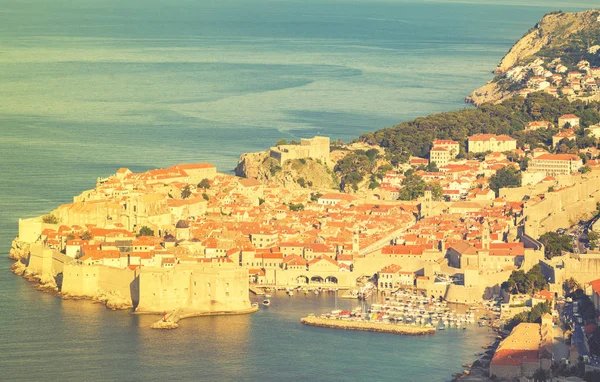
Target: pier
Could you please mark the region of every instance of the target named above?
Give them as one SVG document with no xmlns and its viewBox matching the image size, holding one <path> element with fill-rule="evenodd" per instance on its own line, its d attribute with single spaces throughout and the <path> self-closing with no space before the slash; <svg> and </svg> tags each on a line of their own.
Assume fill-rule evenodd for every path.
<svg viewBox="0 0 600 382">
<path fill-rule="evenodd" d="M 249 288 L 250 292 L 251 292 L 255 295 L 262 296 L 260 295 L 265 295 L 264 288 L 260 288 L 255 286 L 250 285 Z"/>
<path fill-rule="evenodd" d="M 393 324 L 388 324 L 377 322 L 354 321 L 311 317 L 305 317 L 300 320 L 301 324 L 312 326 L 337 329 L 366 331 L 387 333 L 405 335 L 419 335 L 436 334 L 436 329 L 434 328 Z"/>
<path fill-rule="evenodd" d="M 193 311 L 181 309 L 178 309 L 168 313 L 165 312 L 164 317 L 151 325 L 151 328 L 158 329 L 174 329 L 178 327 L 178 323 L 181 319 L 193 317 L 199 317 L 221 315 L 234 315 L 249 314 L 258 311 L 258 306 L 253 305 L 249 308 L 235 311 Z"/>
</svg>

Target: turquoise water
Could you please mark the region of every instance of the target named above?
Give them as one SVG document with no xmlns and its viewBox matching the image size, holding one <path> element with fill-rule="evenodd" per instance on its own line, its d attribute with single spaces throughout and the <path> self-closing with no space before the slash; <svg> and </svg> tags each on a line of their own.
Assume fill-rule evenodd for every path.
<svg viewBox="0 0 600 382">
<path fill-rule="evenodd" d="M 491 71 L 511 45 L 545 13 L 554 9 L 573 10 L 596 6 L 595 2 L 521 1 L 436 1 L 214 0 L 128 1 L 108 0 L 3 0 L 0 4 L 0 251 L 6 254 L 17 231 L 17 218 L 42 214 L 94 185 L 98 175 L 109 175 L 122 165 L 137 171 L 184 162 L 211 161 L 222 171 L 231 171 L 242 152 L 262 150 L 280 138 L 296 138 L 322 134 L 348 141 L 366 132 L 429 113 L 466 107 L 461 100 L 471 91 L 491 78 Z M 300 326 L 298 319 L 307 313 L 333 309 L 332 297 L 276 299 L 271 307 L 251 316 L 186 319 L 179 330 L 166 333 L 146 329 L 153 319 L 110 311 L 88 302 L 66 301 L 35 291 L 27 282 L 9 273 L 10 262 L 1 256 L 0 269 L 0 380 L 259 380 L 445 380 L 486 343 L 486 331 L 448 332 L 425 338 L 396 337 L 371 333 L 341 332 Z"/>
</svg>

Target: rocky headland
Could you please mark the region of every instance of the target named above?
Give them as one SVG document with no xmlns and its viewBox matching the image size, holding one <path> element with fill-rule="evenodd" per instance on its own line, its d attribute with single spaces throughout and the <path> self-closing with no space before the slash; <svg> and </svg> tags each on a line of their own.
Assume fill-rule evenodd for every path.
<svg viewBox="0 0 600 382">
<path fill-rule="evenodd" d="M 559 57 L 553 57 L 557 49 L 569 43 L 574 39 L 578 39 L 581 32 L 595 31 L 600 29 L 600 13 L 596 10 L 587 10 L 589 11 L 571 13 L 559 11 L 552 12 L 546 15 L 533 27 L 518 40 L 504 57 L 494 71 L 497 77 L 478 89 L 472 92 L 465 100 L 478 106 L 487 103 L 498 103 L 517 94 L 516 89 L 508 87 L 499 79 L 515 66 L 527 63 L 537 58 L 542 58 L 549 61 Z M 582 57 L 589 52 L 582 51 L 576 54 Z"/>
<path fill-rule="evenodd" d="M 269 151 L 246 153 L 241 155 L 234 171 L 237 176 L 253 179 L 265 184 L 273 184 L 290 189 L 310 188 L 315 189 L 328 189 L 337 187 L 335 176 L 333 172 L 326 163 L 308 158 L 296 159 L 284 162 L 280 165 L 277 161 L 269 156 Z"/>
</svg>

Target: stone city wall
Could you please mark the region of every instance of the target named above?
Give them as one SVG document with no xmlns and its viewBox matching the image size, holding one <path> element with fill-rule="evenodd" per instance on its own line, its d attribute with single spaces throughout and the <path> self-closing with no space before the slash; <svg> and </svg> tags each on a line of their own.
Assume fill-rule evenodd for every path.
<svg viewBox="0 0 600 382">
<path fill-rule="evenodd" d="M 63 272 L 64 265 L 69 263 L 73 260 L 65 255 L 49 248 L 44 248 L 40 242 L 31 245 L 27 268 L 37 274 L 42 275 L 54 275 Z"/>
<path fill-rule="evenodd" d="M 524 211 L 525 221 L 525 232 L 532 237 L 538 237 L 547 232 L 555 230 L 559 228 L 567 228 L 575 221 L 579 220 L 582 215 L 592 212 L 596 209 L 596 202 L 600 201 L 600 172 L 593 172 L 589 175 L 570 178 L 575 181 L 573 185 L 554 192 L 546 193 L 544 199 L 535 203 L 526 203 Z"/>
<path fill-rule="evenodd" d="M 177 309 L 192 310 L 199 312 L 217 312 L 243 310 L 250 308 L 250 304 L 248 292 L 248 279 L 247 272 L 243 269 L 237 269 L 213 268 L 202 265 L 189 265 L 176 265 L 172 270 L 166 270 L 155 268 L 142 269 L 139 275 L 139 303 L 136 311 L 143 312 L 158 312 L 169 311 Z"/>
</svg>

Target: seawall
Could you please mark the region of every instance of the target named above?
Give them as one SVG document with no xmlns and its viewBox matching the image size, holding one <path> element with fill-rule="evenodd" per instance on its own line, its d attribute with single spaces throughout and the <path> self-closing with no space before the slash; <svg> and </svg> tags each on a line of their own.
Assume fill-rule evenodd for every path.
<svg viewBox="0 0 600 382">
<path fill-rule="evenodd" d="M 311 317 L 305 317 L 300 320 L 301 323 L 305 325 L 336 329 L 353 330 L 377 332 L 404 335 L 420 335 L 435 334 L 437 329 L 431 328 L 412 326 L 371 322 L 364 322 L 340 320 Z"/>
</svg>

